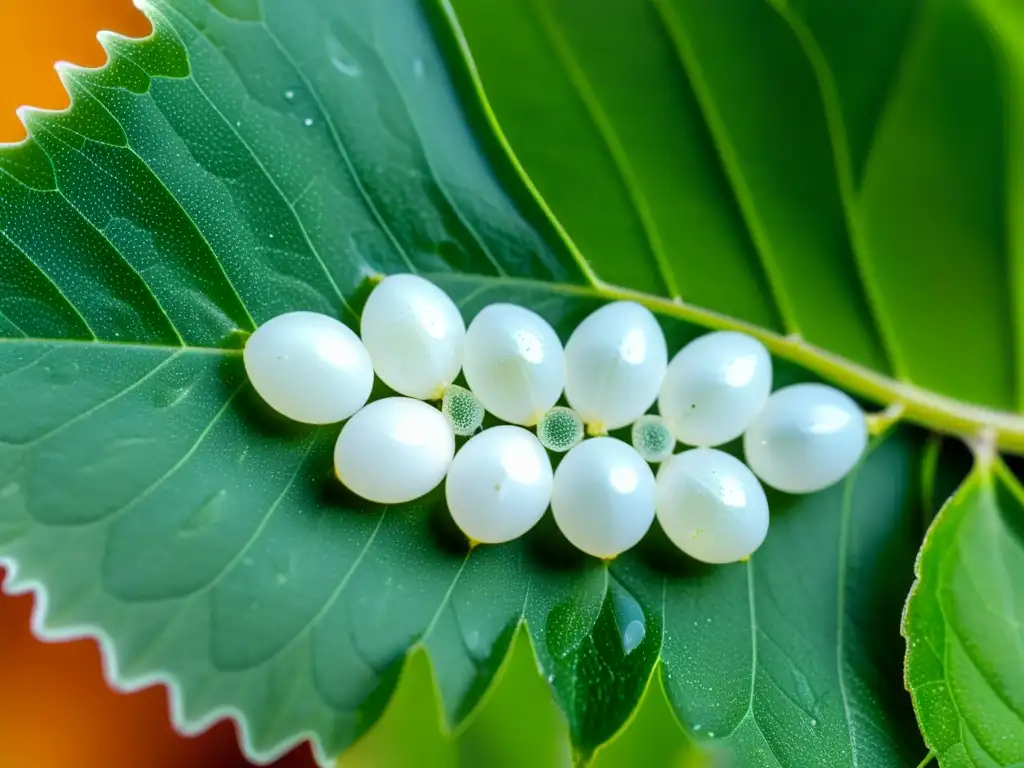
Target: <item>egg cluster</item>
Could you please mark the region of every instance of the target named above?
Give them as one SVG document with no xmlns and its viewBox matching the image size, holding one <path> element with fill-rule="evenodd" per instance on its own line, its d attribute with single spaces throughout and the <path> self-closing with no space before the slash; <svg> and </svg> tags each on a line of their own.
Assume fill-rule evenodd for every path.
<svg viewBox="0 0 1024 768">
<path fill-rule="evenodd" d="M 448 508 L 456 524 L 474 542 L 499 543 L 521 536 L 538 522 L 549 506 L 560 530 L 574 546 L 591 555 L 609 559 L 638 543 L 656 518 L 671 541 L 689 556 L 712 564 L 747 559 L 765 539 L 769 523 L 768 501 L 760 482 L 789 493 L 811 493 L 836 483 L 854 467 L 867 445 L 865 415 L 846 394 L 821 384 L 797 384 L 772 392 L 772 362 L 763 344 L 748 335 L 730 331 L 712 332 L 689 343 L 669 361 L 665 338 L 654 316 L 639 304 L 620 300 L 594 311 L 574 330 L 564 347 L 551 325 L 533 311 L 510 303 L 491 304 L 478 313 L 467 329 L 457 307 L 443 290 L 418 276 L 402 274 L 383 279 L 370 294 L 362 314 L 359 336 L 337 320 L 307 311 L 275 317 L 251 334 L 244 351 L 245 368 L 256 391 L 278 412 L 301 423 L 324 424 L 346 420 L 333 451 L 336 475 L 352 492 L 374 502 L 392 504 L 412 501 L 444 483 Z M 713 447 L 742 437 L 747 464 Z M 375 375 L 399 395 L 368 403 Z M 480 430 L 486 411 L 507 424 Z M 630 426 L 631 444 L 606 434 Z M 554 471 L 548 451 L 567 452 Z M 453 383 L 461 370 L 469 389 Z M 693 448 L 673 454 L 677 440 Z M 456 435 L 470 437 L 457 451 Z M 647 414 L 656 401 L 660 415 Z"/>
</svg>

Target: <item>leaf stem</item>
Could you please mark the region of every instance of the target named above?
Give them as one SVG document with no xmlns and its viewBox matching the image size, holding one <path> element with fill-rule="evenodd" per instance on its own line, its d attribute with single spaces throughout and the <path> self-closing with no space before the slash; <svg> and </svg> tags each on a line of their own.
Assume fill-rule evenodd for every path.
<svg viewBox="0 0 1024 768">
<path fill-rule="evenodd" d="M 598 281 L 593 285 L 567 284 L 520 278 L 497 279 L 479 275 L 456 275 L 445 273 L 423 276 L 449 282 L 460 280 L 491 280 L 504 285 L 515 285 L 562 295 L 594 299 L 634 301 L 661 315 L 678 319 L 713 330 L 736 330 L 757 338 L 775 356 L 795 363 L 857 396 L 880 405 L 883 410 L 872 418 L 876 428 L 888 428 L 902 421 L 913 423 L 937 433 L 961 438 L 970 445 L 989 445 L 1001 451 L 1024 455 L 1024 415 L 967 403 L 934 392 L 909 382 L 895 379 L 855 363 L 810 343 L 797 335 L 783 335 L 705 308 Z"/>
<path fill-rule="evenodd" d="M 922 761 L 918 764 L 917 768 L 924 768 L 932 762 L 936 756 L 933 750 L 929 752 Z"/>
<path fill-rule="evenodd" d="M 1006 412 L 967 403 L 928 390 L 908 382 L 894 379 L 847 360 L 833 353 L 813 345 L 796 335 L 784 336 L 715 312 L 624 288 L 599 283 L 592 292 L 604 298 L 635 301 L 656 312 L 714 329 L 738 330 L 758 338 L 773 355 L 792 361 L 859 396 L 882 405 L 889 413 L 887 426 L 905 420 L 944 434 L 953 435 L 973 443 L 983 436 L 1001 450 L 1020 454 L 1024 453 L 1024 415 Z M 899 416 L 893 415 L 896 408 L 903 408 Z"/>
</svg>

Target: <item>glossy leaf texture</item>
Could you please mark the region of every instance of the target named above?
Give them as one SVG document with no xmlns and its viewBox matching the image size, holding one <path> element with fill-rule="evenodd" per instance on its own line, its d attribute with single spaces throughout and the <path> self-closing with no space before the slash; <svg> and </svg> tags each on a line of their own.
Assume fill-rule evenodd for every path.
<svg viewBox="0 0 1024 768">
<path fill-rule="evenodd" d="M 1024 488 L 1003 464 L 977 468 L 941 511 L 926 539 L 918 565 L 916 582 L 907 605 L 904 628 L 908 643 L 906 675 L 926 742 L 944 767 L 1006 766 L 1024 763 L 1024 649 L 1020 640 L 1024 618 L 1024 598 L 1020 591 L 1020 574 L 1024 572 Z"/>
<path fill-rule="evenodd" d="M 704 111 L 690 113 L 694 139 L 678 140 L 693 168 L 665 150 L 666 188 L 643 193 L 650 204 L 679 206 L 684 227 L 658 247 L 644 221 L 668 220 L 648 210 L 632 235 L 615 223 L 635 210 L 636 185 L 619 188 L 619 202 L 595 197 L 623 171 L 615 158 L 659 143 L 623 142 L 613 156 L 579 155 L 583 175 L 563 177 L 589 203 L 572 202 L 530 157 L 530 137 L 495 97 L 514 155 L 477 94 L 459 30 L 438 3 L 408 0 L 162 0 L 146 7 L 155 35 L 139 42 L 104 36 L 111 63 L 102 70 L 61 70 L 75 105 L 65 114 L 26 112 L 30 141 L 0 150 L 0 557 L 12 568 L 5 589 L 39 591 L 36 631 L 48 637 L 90 634 L 102 638 L 112 681 L 123 688 L 169 682 L 175 723 L 190 733 L 225 715 L 240 720 L 248 755 L 263 760 L 308 737 L 326 764 L 372 726 L 392 695 L 410 648 L 428 651 L 450 729 L 462 725 L 479 705 L 525 619 L 542 674 L 566 715 L 577 758 L 585 760 L 626 725 L 653 676 L 658 675 L 678 716 L 699 741 L 765 765 L 916 764 L 924 753 L 901 682 L 898 622 L 930 496 L 942 484 L 922 432 L 902 425 L 876 444 L 859 470 L 840 486 L 805 498 L 772 495 L 773 532 L 749 564 L 700 570 L 657 536 L 609 566 L 573 554 L 548 518 L 523 541 L 470 550 L 448 518 L 440 491 L 412 504 L 383 508 L 347 495 L 332 477 L 330 453 L 338 428 L 308 429 L 282 423 L 266 411 L 245 380 L 239 350 L 247 332 L 278 313 L 299 309 L 327 312 L 355 325 L 372 275 L 412 270 L 427 275 L 451 293 L 469 321 L 489 301 L 516 301 L 546 316 L 563 338 L 603 300 L 634 295 L 659 312 L 673 352 L 703 329 L 743 320 L 792 358 L 819 372 L 873 370 L 862 395 L 899 396 L 889 333 L 847 241 L 851 207 L 841 174 L 819 179 L 833 165 L 740 154 L 725 168 Z M 986 297 L 951 335 L 946 315 L 927 344 L 904 338 L 928 372 L 936 344 L 962 355 L 948 379 L 915 375 L 914 381 L 951 397 L 1012 409 L 1013 355 L 985 357 L 1004 337 L 955 342 L 1009 312 L 1010 299 L 987 281 L 994 264 L 979 234 L 970 258 Z M 960 135 L 935 139 L 935 159 L 980 174 L 989 166 L 957 165 Z M 579 139 L 546 145 L 552 170 L 589 146 Z M 508 50 L 485 42 L 469 3 L 463 12 L 476 54 Z M 721 34 L 755 29 L 745 0 Z M 803 100 L 819 81 L 807 73 L 782 95 Z M 776 386 L 811 375 L 778 359 Z M 949 177 L 958 183 L 931 191 L 975 197 L 969 178 Z M 829 147 L 828 134 L 794 138 L 794 148 Z M 778 335 L 795 329 L 836 358 Z M 806 186 L 769 196 L 767 179 Z M 981 232 L 966 202 L 964 232 Z M 754 60 L 729 88 L 761 70 Z M 609 1 L 602 12 L 641 7 Z M 526 47 L 530 30 L 508 26 Z M 609 14 L 610 31 L 631 29 Z M 565 227 L 586 255 L 561 238 Z M 488 5 L 496 14 L 525 5 Z M 736 49 L 753 57 L 761 42 Z"/>
<path fill-rule="evenodd" d="M 1021 406 L 1019 168 L 1022 65 L 1018 13 L 1000 3 L 876 3 L 740 0 L 717 4 L 676 0 L 581 2 L 449 0 L 478 73 L 477 84 L 524 173 L 599 280 L 672 300 L 680 316 L 698 316 L 706 309 L 758 327 L 772 350 L 801 360 L 800 345 L 831 352 L 890 379 L 882 402 L 904 402 L 902 383 L 1010 413 Z M 756 716 L 755 695 L 747 709 L 758 728 L 715 727 L 734 734 L 735 753 L 750 764 L 897 763 L 899 758 L 873 751 L 901 727 L 847 697 L 852 687 L 840 675 L 831 688 L 847 711 L 848 733 L 817 752 L 793 752 L 795 722 L 776 730 Z M 919 490 L 940 501 L 961 475 L 928 449 Z M 706 725 L 689 692 L 673 698 L 683 723 L 699 737 Z M 781 535 L 775 503 L 770 540 L 753 561 L 755 573 Z M 716 701 L 736 692 L 719 673 L 707 690 Z M 876 633 L 894 654 L 900 648 L 891 620 Z M 671 624 L 662 656 L 666 681 L 672 673 Z M 894 568 L 905 586 L 906 567 L 884 558 L 875 567 Z M 807 652 L 796 656 L 796 670 L 818 667 Z M 792 609 L 788 623 L 797 624 L 804 611 Z M 858 383 L 831 372 L 856 392 Z M 783 668 L 775 658 L 768 678 Z M 984 419 L 963 434 L 974 436 Z M 842 559 L 831 566 L 843 575 Z"/>
<path fill-rule="evenodd" d="M 796 334 L 809 344 L 930 391 L 1004 411 L 1018 411 L 1022 404 L 1021 230 L 1019 225 L 1021 72 L 1015 12 L 994 1 L 729 0 L 723 4 L 688 0 L 509 0 L 445 0 L 457 16 L 497 122 L 529 178 L 601 280 L 674 299 L 784 334 Z"/>
</svg>

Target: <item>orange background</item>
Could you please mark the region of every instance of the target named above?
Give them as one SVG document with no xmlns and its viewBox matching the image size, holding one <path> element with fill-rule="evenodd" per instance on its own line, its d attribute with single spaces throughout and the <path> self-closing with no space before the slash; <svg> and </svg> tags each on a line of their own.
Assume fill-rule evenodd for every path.
<svg viewBox="0 0 1024 768">
<path fill-rule="evenodd" d="M 173 768 L 239 768 L 248 765 L 237 750 L 233 725 L 222 722 L 199 738 L 182 738 L 171 729 L 165 691 L 160 687 L 129 695 L 118 694 L 105 687 L 98 648 L 90 640 L 47 645 L 34 639 L 29 629 L 33 598 L 0 596 L 0 765 L 4 768 Z M 147 35 L 150 25 L 128 0 L 0 0 L 0 143 L 20 140 L 25 132 L 13 111 L 23 104 L 58 110 L 69 103 L 52 64 L 64 60 L 87 66 L 101 66 L 106 57 L 94 34 L 104 28 L 134 36 Z M 305 768 L 314 765 L 305 747 L 275 763 L 276 768 Z"/>
</svg>

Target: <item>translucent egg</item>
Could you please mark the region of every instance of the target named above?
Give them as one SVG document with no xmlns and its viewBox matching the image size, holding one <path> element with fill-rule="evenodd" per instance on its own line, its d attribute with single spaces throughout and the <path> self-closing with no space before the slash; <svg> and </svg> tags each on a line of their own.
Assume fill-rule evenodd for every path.
<svg viewBox="0 0 1024 768">
<path fill-rule="evenodd" d="M 709 333 L 694 340 L 680 350 L 670 363 L 660 391 L 658 409 L 677 439 L 686 444 L 706 447 L 723 444 L 740 436 L 761 410 L 771 391 L 772 379 L 771 359 L 765 347 L 757 340 L 746 334 L 730 331 Z"/>
<path fill-rule="evenodd" d="M 678 453 L 660 466 L 657 476 L 657 517 L 668 538 L 681 550 L 695 559 L 710 563 L 727 563 L 747 558 L 761 545 L 767 534 L 769 523 L 769 510 L 766 495 L 758 480 L 743 462 L 724 452 L 709 448 L 699 448 Z"/>
<path fill-rule="evenodd" d="M 549 450 L 556 452 L 566 452 L 581 442 L 584 436 L 584 427 L 581 417 L 572 409 L 562 406 L 556 406 L 544 414 L 538 423 L 536 428 L 538 437 L 543 446 Z"/>
<path fill-rule="evenodd" d="M 621 441 L 610 437 L 598 437 L 585 441 L 571 450 L 563 459 L 555 472 L 551 503 L 553 515 L 560 530 L 572 544 L 585 553 L 602 558 L 611 558 L 632 547 L 644 536 L 654 520 L 656 490 L 654 476 L 649 466 L 632 447 Z"/>
<path fill-rule="evenodd" d="M 865 417 L 858 405 L 846 393 L 815 382 L 786 387 L 773 393 L 744 436 L 744 448 L 747 462 L 756 475 L 769 486 L 788 493 L 811 493 L 833 485 L 849 473 L 864 453 L 868 437 Z"/>
<path fill-rule="evenodd" d="M 552 494 L 553 474 L 548 455 L 534 435 L 521 427 L 504 425 L 487 429 L 466 442 L 456 455 L 448 473 L 445 490 L 449 509 L 457 525 L 470 539 L 484 543 L 500 543 L 514 539 L 524 534 L 537 523 L 547 508 Z"/>
<path fill-rule="evenodd" d="M 335 471 L 340 481 L 356 494 L 371 501 L 382 503 L 400 503 L 410 501 L 424 495 L 439 485 L 444 478 L 452 462 L 455 446 L 454 436 L 451 428 L 439 410 L 422 401 L 401 397 L 392 397 L 373 402 L 354 415 L 343 427 L 336 443 L 334 454 Z"/>
<path fill-rule="evenodd" d="M 455 434 L 461 436 L 467 436 L 472 435 L 480 429 L 485 415 L 484 407 L 474 393 L 467 389 L 458 385 L 450 385 L 444 391 L 442 399 L 442 412 Z"/>
<path fill-rule="evenodd" d="M 528 426 L 536 424 L 540 417 L 557 402 L 562 393 L 565 377 L 565 365 L 562 344 L 550 324 L 536 313 L 514 304 L 499 303 L 486 306 L 471 322 L 467 332 L 463 371 L 469 386 L 490 413 L 507 422 Z"/>
<path fill-rule="evenodd" d="M 657 397 L 667 366 L 666 342 L 660 327 L 651 312 L 635 302 L 621 301 L 606 305 L 591 314 L 575 329 L 565 347 L 566 370 L 565 393 L 570 406 L 577 410 L 593 434 L 623 427 L 632 423 L 649 409 Z"/>
<path fill-rule="evenodd" d="M 440 399 L 445 388 L 455 380 L 462 366 L 465 340 L 465 325 L 458 309 L 446 293 L 429 281 L 412 274 L 398 274 L 385 278 L 371 293 L 364 307 L 361 320 L 361 336 L 372 360 L 375 372 L 385 384 L 400 394 L 419 399 Z"/>
<path fill-rule="evenodd" d="M 639 418 L 633 425 L 631 432 L 632 447 L 647 461 L 653 463 L 662 462 L 670 457 L 675 446 L 676 440 L 662 417 L 655 415 L 646 415 Z"/>
<path fill-rule="evenodd" d="M 254 389 L 273 409 L 296 421 L 312 424 L 329 424 L 348 418 L 367 402 L 372 388 L 374 372 L 367 351 L 357 335 L 336 319 L 315 312 L 299 311 L 278 316 L 261 325 L 248 339 L 243 354 L 244 366 Z"/>
</svg>

